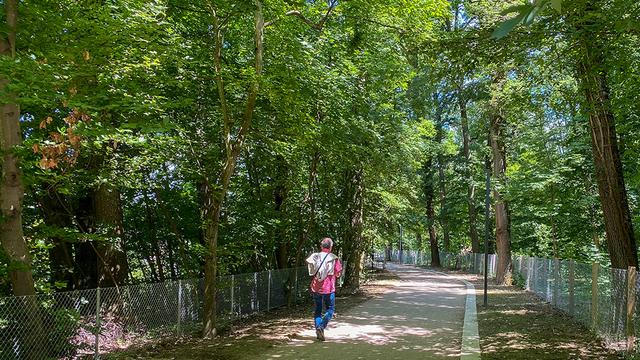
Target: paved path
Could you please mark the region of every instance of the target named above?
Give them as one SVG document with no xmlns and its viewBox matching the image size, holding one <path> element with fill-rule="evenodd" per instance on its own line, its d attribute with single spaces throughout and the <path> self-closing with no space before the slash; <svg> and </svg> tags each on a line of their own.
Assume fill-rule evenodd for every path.
<svg viewBox="0 0 640 360">
<path fill-rule="evenodd" d="M 444 275 L 432 273 L 412 267 L 388 264 L 391 270 L 397 273 L 401 279 L 393 289 L 380 298 L 370 300 L 344 313 L 340 312 L 340 302 L 336 303 L 337 317 L 324 332 L 328 340 L 324 343 L 315 340 L 315 331 L 311 328 L 298 335 L 298 339 L 286 345 L 279 346 L 261 358 L 268 359 L 308 360 L 355 359 L 411 360 L 416 359 L 458 359 L 460 355 L 463 321 L 465 313 L 466 289 L 465 285 L 459 281 Z"/>
</svg>

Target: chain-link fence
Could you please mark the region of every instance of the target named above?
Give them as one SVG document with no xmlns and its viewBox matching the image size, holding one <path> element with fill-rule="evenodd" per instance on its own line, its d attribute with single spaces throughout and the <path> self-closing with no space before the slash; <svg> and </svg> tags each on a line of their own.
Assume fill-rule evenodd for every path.
<svg viewBox="0 0 640 360">
<path fill-rule="evenodd" d="M 513 277 L 515 284 L 534 293 L 557 308 L 572 316 L 585 326 L 591 329 L 603 339 L 609 347 L 618 350 L 626 350 L 639 353 L 636 333 L 640 331 L 640 281 L 636 275 L 636 268 L 629 268 L 628 270 L 609 268 L 596 263 L 590 264 L 579 263 L 572 260 L 564 260 L 517 256 L 512 256 Z M 440 253 L 440 262 L 442 267 L 461 270 L 476 274 L 484 274 L 485 254 L 473 253 L 454 254 L 450 253 Z M 411 251 L 394 251 L 387 254 L 387 260 L 416 265 L 431 265 L 431 254 Z M 489 254 L 487 266 L 489 277 L 495 278 L 497 259 L 495 254 Z M 384 255 L 377 255 L 379 259 Z"/>
<path fill-rule="evenodd" d="M 56 293 L 48 295 L 0 298 L 0 360 L 72 359 L 95 358 L 102 354 L 126 347 L 136 341 L 146 339 L 187 334 L 199 328 L 202 321 L 204 282 L 200 279 L 147 284 Z M 285 305 L 290 301 L 298 302 L 306 297 L 309 279 L 306 267 L 274 270 L 256 273 L 226 276 L 218 278 L 217 306 L 219 321 L 225 322 Z"/>
</svg>

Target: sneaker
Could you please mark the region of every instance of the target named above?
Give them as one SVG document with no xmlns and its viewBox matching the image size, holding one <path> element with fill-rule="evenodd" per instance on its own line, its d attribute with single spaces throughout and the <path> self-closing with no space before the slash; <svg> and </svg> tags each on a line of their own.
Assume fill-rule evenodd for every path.
<svg viewBox="0 0 640 360">
<path fill-rule="evenodd" d="M 325 341 L 324 331 L 325 330 L 324 329 L 320 329 L 320 328 L 316 330 L 317 335 L 319 340 L 321 341 Z"/>
</svg>

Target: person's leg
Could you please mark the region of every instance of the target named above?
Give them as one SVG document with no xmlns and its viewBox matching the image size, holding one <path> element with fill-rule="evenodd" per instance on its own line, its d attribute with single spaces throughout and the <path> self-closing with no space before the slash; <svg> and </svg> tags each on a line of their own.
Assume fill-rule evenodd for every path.
<svg viewBox="0 0 640 360">
<path fill-rule="evenodd" d="M 324 301 L 326 309 L 326 311 L 323 317 L 322 316 L 321 328 L 324 329 L 326 328 L 329 322 L 333 316 L 335 309 L 335 293 L 330 293 L 332 294 L 323 294 Z"/>
<path fill-rule="evenodd" d="M 322 294 L 314 293 L 313 292 L 314 304 L 315 305 L 314 312 L 314 320 L 315 328 L 319 328 L 321 327 L 322 319 L 322 314 L 323 296 Z"/>
</svg>

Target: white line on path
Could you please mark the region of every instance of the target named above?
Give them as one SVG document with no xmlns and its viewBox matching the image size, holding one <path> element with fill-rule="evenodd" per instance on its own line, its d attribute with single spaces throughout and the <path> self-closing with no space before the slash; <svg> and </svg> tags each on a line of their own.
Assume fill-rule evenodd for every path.
<svg viewBox="0 0 640 360">
<path fill-rule="evenodd" d="M 461 354 L 460 360 L 481 360 L 481 353 L 479 341 L 479 337 L 477 317 L 476 300 L 476 295 L 475 288 L 473 284 L 463 279 L 457 279 L 465 283 L 467 291 L 465 311 L 463 326 Z M 453 277 L 441 272 L 430 270 L 425 270 L 428 271 L 450 277 Z"/>
</svg>

